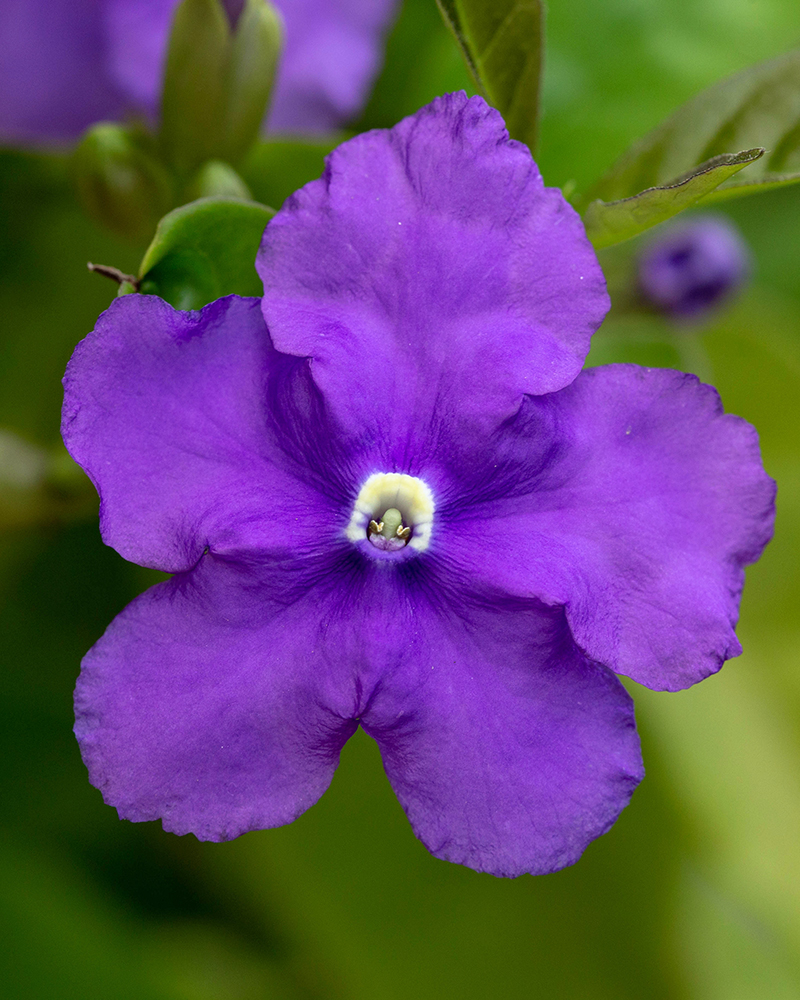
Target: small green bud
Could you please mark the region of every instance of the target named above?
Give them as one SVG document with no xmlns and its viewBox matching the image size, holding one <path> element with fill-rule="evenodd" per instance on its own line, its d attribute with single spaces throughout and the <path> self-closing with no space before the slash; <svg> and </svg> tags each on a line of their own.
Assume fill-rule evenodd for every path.
<svg viewBox="0 0 800 1000">
<path fill-rule="evenodd" d="M 219 156 L 224 136 L 225 81 L 230 47 L 230 28 L 226 13 L 218 0 L 183 0 L 176 9 L 169 41 L 162 97 L 160 138 L 165 158 L 184 179 L 205 161 Z"/>
<path fill-rule="evenodd" d="M 269 101 L 283 42 L 283 25 L 279 12 L 266 0 L 246 0 L 234 34 L 226 84 L 225 141 L 224 158 L 236 164 L 248 152 L 258 137 Z"/>
<path fill-rule="evenodd" d="M 235 170 L 228 164 L 218 160 L 212 160 L 204 164 L 195 174 L 190 181 L 184 193 L 183 201 L 188 202 L 193 201 L 199 198 L 217 196 L 239 199 L 249 201 L 253 200 L 251 192 L 245 183 Z"/>
<path fill-rule="evenodd" d="M 158 221 L 172 206 L 173 198 L 171 179 L 161 163 L 143 147 L 146 140 L 127 129 L 113 123 L 99 123 L 88 130 L 73 154 L 74 175 L 80 198 L 88 213 L 108 228 L 137 242 L 145 241 L 152 236 Z"/>
</svg>

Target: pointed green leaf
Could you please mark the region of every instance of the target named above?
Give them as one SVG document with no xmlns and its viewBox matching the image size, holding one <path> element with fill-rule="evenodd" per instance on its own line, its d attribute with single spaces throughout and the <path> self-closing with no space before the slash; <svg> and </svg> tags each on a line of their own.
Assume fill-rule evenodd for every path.
<svg viewBox="0 0 800 1000">
<path fill-rule="evenodd" d="M 671 217 L 696 203 L 733 175 L 761 157 L 765 150 L 758 148 L 713 157 L 685 176 L 677 179 L 672 184 L 648 188 L 635 196 L 609 202 L 598 199 L 588 204 L 583 220 L 589 237 L 595 247 L 599 248 L 622 242 Z"/>
<path fill-rule="evenodd" d="M 696 165 L 732 150 L 764 146 L 767 154 L 743 175 L 716 189 L 709 200 L 716 201 L 800 180 L 800 51 L 795 50 L 783 56 L 753 66 L 710 87 L 682 106 L 666 121 L 634 145 L 582 199 L 582 206 L 597 198 L 612 201 L 629 197 L 646 188 L 663 186 L 695 169 Z"/>
<path fill-rule="evenodd" d="M 275 213 L 272 209 L 258 203 L 222 197 L 201 199 L 176 209 L 163 218 L 159 224 L 155 236 L 142 261 L 139 272 L 140 290 L 145 293 L 157 294 L 179 309 L 197 309 L 215 299 L 229 294 L 260 295 L 263 290 L 255 270 L 255 257 L 265 226 Z"/>
<path fill-rule="evenodd" d="M 543 6 L 539 0 L 437 0 L 441 13 L 459 43 L 467 63 L 489 102 L 500 111 L 505 120 L 511 136 L 535 147 L 538 130 L 539 101 L 543 40 Z"/>
</svg>

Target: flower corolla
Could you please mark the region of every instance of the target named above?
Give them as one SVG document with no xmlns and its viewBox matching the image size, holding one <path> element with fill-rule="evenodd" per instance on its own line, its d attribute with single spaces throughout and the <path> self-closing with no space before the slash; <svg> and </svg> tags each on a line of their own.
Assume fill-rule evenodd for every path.
<svg viewBox="0 0 800 1000">
<path fill-rule="evenodd" d="M 171 21 L 179 0 L 4 0 L 0 10 L 0 142 L 48 145 L 74 141 L 86 127 L 102 119 L 118 120 L 132 114 L 156 119 L 164 62 Z M 266 125 L 274 132 L 325 132 L 340 126 L 359 111 L 381 61 L 382 36 L 396 9 L 396 0 L 272 0 L 284 19 L 285 42 Z M 245 0 L 221 0 L 234 23 Z"/>
<path fill-rule="evenodd" d="M 772 530 L 774 485 L 762 469 L 755 430 L 722 410 L 716 391 L 683 373 L 624 365 L 581 370 L 591 337 L 609 307 L 604 279 L 579 218 L 557 189 L 546 188 L 526 147 L 509 139 L 499 115 L 479 98 L 443 97 L 390 130 L 360 134 L 330 155 L 324 176 L 296 193 L 268 225 L 257 259 L 264 300 L 227 297 L 193 313 L 180 313 L 154 296 L 118 298 L 76 350 L 67 373 L 63 431 L 69 450 L 99 487 L 103 538 L 128 560 L 175 574 L 125 608 L 85 658 L 76 693 L 76 732 L 93 782 L 124 819 L 162 819 L 165 830 L 215 841 L 290 822 L 316 801 L 330 783 L 342 747 L 359 725 L 377 741 L 387 774 L 419 838 L 437 856 L 501 876 L 549 872 L 575 862 L 589 842 L 612 826 L 643 774 L 632 703 L 616 672 L 656 689 L 679 690 L 707 676 L 740 651 L 734 631 L 745 564 L 757 559 Z"/>
</svg>

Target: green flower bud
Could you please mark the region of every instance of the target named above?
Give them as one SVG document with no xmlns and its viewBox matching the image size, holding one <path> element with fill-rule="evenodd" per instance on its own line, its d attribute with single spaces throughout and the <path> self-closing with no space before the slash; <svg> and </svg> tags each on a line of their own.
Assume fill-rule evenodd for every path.
<svg viewBox="0 0 800 1000">
<path fill-rule="evenodd" d="M 228 164 L 218 160 L 212 160 L 204 164 L 192 178 L 184 193 L 183 201 L 188 202 L 205 197 L 218 196 L 252 201 L 252 195 L 246 184 L 235 170 Z"/>
<path fill-rule="evenodd" d="M 248 152 L 258 137 L 268 104 L 283 42 L 283 24 L 278 11 L 266 0 L 246 0 L 232 40 L 232 47 L 226 82 L 225 158 L 236 164 Z"/>
<path fill-rule="evenodd" d="M 267 107 L 282 40 L 282 25 L 279 15 L 266 0 L 246 0 L 234 31 L 220 0 L 182 0 L 176 10 L 170 37 L 162 99 L 160 140 L 165 158 L 183 178 L 187 177 L 207 160 L 226 160 L 236 164 L 256 141 Z"/>
<path fill-rule="evenodd" d="M 158 220 L 173 206 L 172 184 L 169 175 L 159 161 L 144 149 L 145 138 L 137 136 L 131 130 L 112 123 L 100 123 L 88 129 L 73 155 L 74 174 L 79 194 L 85 209 L 101 223 L 116 232 L 139 243 L 152 237 Z"/>
</svg>

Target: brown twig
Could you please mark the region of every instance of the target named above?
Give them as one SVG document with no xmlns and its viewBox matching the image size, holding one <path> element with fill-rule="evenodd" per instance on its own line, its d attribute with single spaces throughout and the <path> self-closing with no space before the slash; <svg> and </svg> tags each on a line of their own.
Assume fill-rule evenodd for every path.
<svg viewBox="0 0 800 1000">
<path fill-rule="evenodd" d="M 117 282 L 118 284 L 129 283 L 137 292 L 139 289 L 139 280 L 134 276 L 126 274 L 115 267 L 107 265 L 96 264 L 88 262 L 87 267 L 90 271 L 97 273 Z"/>
</svg>

